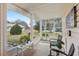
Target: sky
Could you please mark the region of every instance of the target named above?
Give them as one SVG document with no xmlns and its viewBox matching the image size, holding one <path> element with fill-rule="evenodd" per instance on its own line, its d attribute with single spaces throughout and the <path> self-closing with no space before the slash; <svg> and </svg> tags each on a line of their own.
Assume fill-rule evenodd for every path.
<svg viewBox="0 0 79 59">
<path fill-rule="evenodd" d="M 8 10 L 7 15 L 7 20 L 11 22 L 13 22 L 19 19 L 19 20 L 24 21 L 28 24 L 29 27 L 30 25 L 30 20 L 27 16 L 21 15 L 21 14 L 11 10 Z"/>
</svg>

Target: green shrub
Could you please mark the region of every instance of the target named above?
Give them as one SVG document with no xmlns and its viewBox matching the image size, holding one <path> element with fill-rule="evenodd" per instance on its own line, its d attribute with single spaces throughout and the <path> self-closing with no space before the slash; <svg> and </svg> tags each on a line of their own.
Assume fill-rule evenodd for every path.
<svg viewBox="0 0 79 59">
<path fill-rule="evenodd" d="M 40 28 L 40 22 L 39 24 L 38 20 L 34 26 L 34 29 L 38 31 L 39 33 L 40 29 L 39 26 Z"/>
<path fill-rule="evenodd" d="M 30 36 L 29 36 L 23 35 L 25 36 L 21 36 L 20 41 L 20 43 L 22 43 L 30 41 Z"/>
<path fill-rule="evenodd" d="M 10 33 L 12 35 L 20 35 L 22 31 L 22 28 L 17 24 L 16 24 L 11 28 Z"/>
<path fill-rule="evenodd" d="M 42 36 L 45 36 L 45 33 L 42 33 Z"/>
<path fill-rule="evenodd" d="M 8 42 L 9 45 L 16 46 L 18 45 L 18 40 L 14 39 L 9 39 Z"/>
<path fill-rule="evenodd" d="M 48 36 L 48 33 L 44 32 L 43 31 L 42 36 L 46 36 L 44 35 Z"/>
</svg>

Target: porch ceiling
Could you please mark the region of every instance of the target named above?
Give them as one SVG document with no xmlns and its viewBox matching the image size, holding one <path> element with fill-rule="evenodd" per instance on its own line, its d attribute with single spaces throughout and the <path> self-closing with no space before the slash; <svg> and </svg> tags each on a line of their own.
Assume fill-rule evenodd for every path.
<svg viewBox="0 0 79 59">
<path fill-rule="evenodd" d="M 49 19 L 57 17 L 62 17 L 64 15 L 72 8 L 73 4 L 69 3 L 70 4 L 66 3 L 61 4 L 63 3 L 15 3 L 17 4 L 12 4 L 14 5 L 21 8 L 22 9 L 33 14 L 34 16 L 34 18 L 35 16 L 37 20 L 37 18 L 42 19 Z M 15 9 L 19 11 L 17 8 Z M 23 14 L 25 14 L 24 12 Z M 21 10 L 21 12 L 22 12 L 22 11 Z"/>
</svg>

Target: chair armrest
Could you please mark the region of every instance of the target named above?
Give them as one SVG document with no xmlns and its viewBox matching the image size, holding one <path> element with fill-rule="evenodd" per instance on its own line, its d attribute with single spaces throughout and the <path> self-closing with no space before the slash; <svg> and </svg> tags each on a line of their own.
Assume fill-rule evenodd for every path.
<svg viewBox="0 0 79 59">
<path fill-rule="evenodd" d="M 67 56 L 68 56 L 65 52 L 55 49 L 50 49 L 51 51 L 54 50 L 53 51 L 61 53 Z"/>
</svg>

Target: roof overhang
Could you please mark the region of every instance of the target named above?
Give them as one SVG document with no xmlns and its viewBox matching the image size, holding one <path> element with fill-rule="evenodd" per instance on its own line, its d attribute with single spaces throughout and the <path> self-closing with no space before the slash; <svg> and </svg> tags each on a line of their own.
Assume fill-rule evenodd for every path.
<svg viewBox="0 0 79 59">
<path fill-rule="evenodd" d="M 66 12 L 70 12 L 69 11 L 73 6 L 73 4 L 71 3 L 18 3 L 14 4 L 9 4 L 9 9 L 15 10 L 16 11 L 24 15 L 26 15 L 30 17 L 31 16 L 35 17 L 33 18 L 37 20 L 44 19 L 49 19 L 56 18 L 60 17 L 59 18 L 64 16 L 64 15 L 68 13 Z"/>
</svg>

